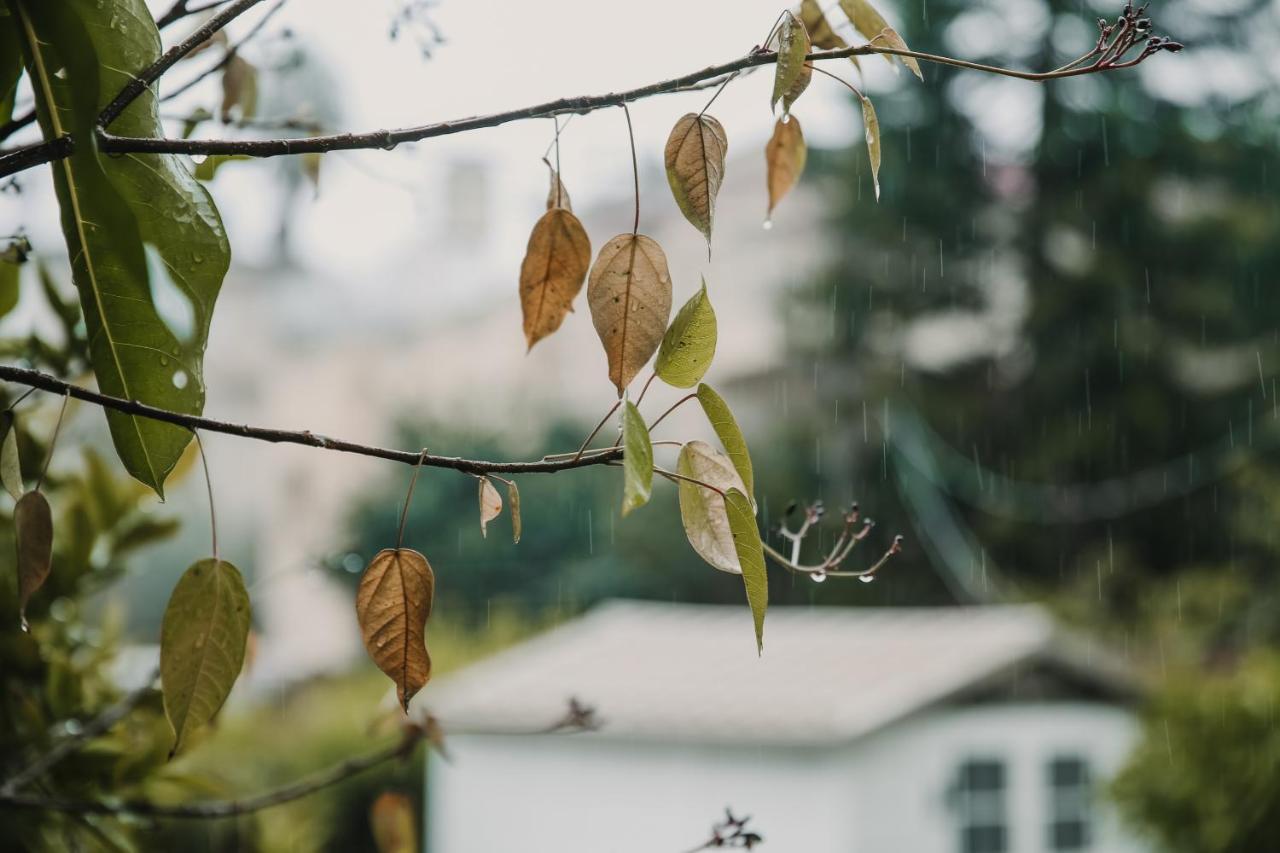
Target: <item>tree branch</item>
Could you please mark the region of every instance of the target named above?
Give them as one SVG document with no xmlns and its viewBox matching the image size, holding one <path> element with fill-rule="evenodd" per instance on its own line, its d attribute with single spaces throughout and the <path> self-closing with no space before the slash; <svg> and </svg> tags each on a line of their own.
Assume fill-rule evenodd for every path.
<svg viewBox="0 0 1280 853">
<path fill-rule="evenodd" d="M 384 459 L 408 464 L 449 469 L 476 475 L 495 473 L 549 473 L 601 464 L 622 459 L 622 448 L 592 452 L 580 458 L 548 459 L 533 461 L 489 461 L 423 454 L 419 451 L 403 451 L 359 444 L 316 434 L 310 431 L 291 431 L 235 424 L 154 407 L 140 402 L 109 396 L 72 384 L 40 371 L 0 364 L 0 379 L 59 394 L 64 394 L 100 407 L 193 429 L 198 429 L 274 443 L 288 443 Z"/>
<path fill-rule="evenodd" d="M 424 737 L 424 732 L 416 726 L 409 726 L 400 740 L 391 746 L 360 757 L 346 760 L 292 784 L 254 796 L 233 800 L 175 804 L 169 805 L 146 800 L 109 801 L 103 800 L 79 800 L 28 794 L 0 793 L 0 807 L 46 810 L 75 814 L 130 815 L 171 819 L 208 819 L 232 817 L 251 813 L 298 799 L 339 783 L 386 762 L 407 757 Z"/>
</svg>

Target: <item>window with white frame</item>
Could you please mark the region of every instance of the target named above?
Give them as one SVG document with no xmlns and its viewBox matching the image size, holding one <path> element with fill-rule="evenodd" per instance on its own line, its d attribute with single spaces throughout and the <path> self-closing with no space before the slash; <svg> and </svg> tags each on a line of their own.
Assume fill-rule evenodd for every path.
<svg viewBox="0 0 1280 853">
<path fill-rule="evenodd" d="M 1005 763 L 998 758 L 973 758 L 965 761 L 959 767 L 953 790 L 953 804 L 957 820 L 959 853 L 1006 853 L 1009 849 L 1009 829 L 1007 811 L 1007 773 Z"/>
<path fill-rule="evenodd" d="M 1081 756 L 1061 755 L 1051 759 L 1047 766 L 1047 777 L 1049 801 L 1049 823 L 1047 829 L 1047 849 L 1054 851 L 1081 851 L 1090 849 L 1092 841 L 1092 785 L 1089 764 Z"/>
</svg>

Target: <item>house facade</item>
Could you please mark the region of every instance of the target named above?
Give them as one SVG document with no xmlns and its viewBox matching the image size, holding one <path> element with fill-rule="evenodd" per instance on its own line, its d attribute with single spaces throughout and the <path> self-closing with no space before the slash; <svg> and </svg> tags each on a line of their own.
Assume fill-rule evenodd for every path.
<svg viewBox="0 0 1280 853">
<path fill-rule="evenodd" d="M 756 657 L 747 608 L 616 602 L 429 687 L 418 710 L 440 717 L 448 734 L 449 762 L 434 755 L 428 768 L 426 825 L 428 853 L 480 853 L 484 851 L 683 851 L 700 842 L 724 807 L 750 815 L 768 850 L 813 853 L 978 853 L 1084 851 L 1135 853 L 1147 849 L 1120 826 L 1105 802 L 1103 786 L 1123 762 L 1136 736 L 1134 684 L 1104 656 L 1059 633 L 1043 611 L 1024 607 L 912 609 L 775 608 L 767 619 L 764 655 Z M 550 733 L 571 697 L 595 710 L 596 730 Z"/>
</svg>

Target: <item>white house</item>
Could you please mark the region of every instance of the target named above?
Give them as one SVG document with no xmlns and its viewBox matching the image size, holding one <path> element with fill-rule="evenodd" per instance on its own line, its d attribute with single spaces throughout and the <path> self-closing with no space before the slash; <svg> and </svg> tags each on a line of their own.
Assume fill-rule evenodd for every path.
<svg viewBox="0 0 1280 853">
<path fill-rule="evenodd" d="M 429 686 L 419 699 L 445 724 L 451 761 L 433 757 L 427 770 L 427 853 L 554 851 L 558 853 L 677 853 L 701 843 L 725 806 L 749 815 L 767 850 L 779 853 L 1031 853 L 1084 850 L 1128 853 L 1145 849 L 1118 826 L 1099 789 L 1123 761 L 1136 735 L 1135 686 L 1107 656 L 1061 634 L 1043 610 L 1018 606 L 923 609 L 772 608 L 767 617 L 763 656 L 757 657 L 749 612 L 743 607 L 615 602 Z M 589 732 L 545 734 L 547 727 L 563 717 L 570 696 L 594 708 L 601 727 Z"/>
</svg>

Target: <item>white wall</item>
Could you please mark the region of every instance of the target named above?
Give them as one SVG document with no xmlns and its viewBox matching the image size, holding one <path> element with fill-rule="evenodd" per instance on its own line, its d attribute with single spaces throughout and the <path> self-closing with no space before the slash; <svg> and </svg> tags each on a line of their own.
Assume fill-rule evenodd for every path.
<svg viewBox="0 0 1280 853">
<path fill-rule="evenodd" d="M 1137 723 L 1126 710 L 1093 703 L 991 705 L 936 711 L 908 720 L 848 750 L 849 767 L 856 767 L 852 795 L 867 818 L 855 827 L 856 853 L 883 853 L 909 851 L 948 853 L 959 850 L 955 818 L 947 803 L 947 793 L 960 763 L 969 758 L 994 756 L 1005 761 L 1011 820 L 1009 849 L 1021 853 L 1045 852 L 1049 804 L 1046 763 L 1058 754 L 1078 755 L 1088 761 L 1095 781 L 1109 779 L 1123 762 L 1137 735 Z M 1131 853 L 1146 849 L 1125 836 L 1101 800 L 1095 805 L 1094 853 Z"/>
<path fill-rule="evenodd" d="M 951 853 L 958 850 L 955 825 L 945 797 L 959 762 L 969 757 L 993 755 L 1006 760 L 1012 819 L 1010 850 L 1026 853 L 1044 852 L 1048 799 L 1045 763 L 1058 752 L 1085 756 L 1097 780 L 1107 778 L 1121 764 L 1137 732 L 1133 718 L 1124 710 L 1089 704 L 1023 704 L 943 710 L 918 716 L 855 745 L 819 750 L 697 745 L 654 745 L 611 740 L 602 735 L 518 736 L 458 736 L 449 740 L 454 762 L 447 765 L 433 755 L 428 774 L 427 849 L 430 853 L 495 853 L 499 851 L 586 853 L 680 853 L 702 842 L 725 805 L 752 816 L 769 849 L 781 853 Z M 1100 804 L 1093 853 L 1136 853 L 1146 849 L 1127 838 Z"/>
</svg>

